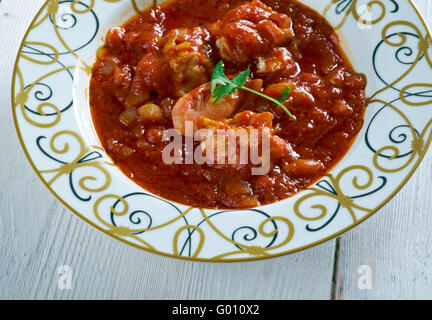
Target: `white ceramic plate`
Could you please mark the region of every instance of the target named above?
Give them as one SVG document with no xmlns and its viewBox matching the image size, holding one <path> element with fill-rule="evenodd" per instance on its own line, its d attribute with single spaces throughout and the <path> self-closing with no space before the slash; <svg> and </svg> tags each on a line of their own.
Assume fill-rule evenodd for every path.
<svg viewBox="0 0 432 320">
<path fill-rule="evenodd" d="M 110 27 L 121 25 L 137 11 L 151 4 L 132 0 L 50 0 L 40 11 L 26 34 L 16 61 L 12 93 L 14 119 L 22 145 L 34 169 L 50 191 L 65 205 L 84 220 L 111 236 L 145 250 L 178 258 L 209 261 L 242 261 L 273 257 L 305 249 L 341 234 L 368 218 L 396 194 L 412 174 L 423 158 L 431 142 L 432 104 L 432 60 L 431 37 L 423 20 L 410 0 L 383 0 L 370 2 L 365 0 L 303 0 L 305 4 L 322 13 L 338 31 L 344 48 L 356 70 L 365 73 L 368 79 L 367 94 L 369 98 L 364 126 L 350 151 L 331 173 L 311 188 L 291 198 L 256 209 L 227 211 L 207 210 L 191 208 L 156 197 L 132 182 L 115 167 L 100 145 L 93 127 L 89 110 L 88 91 L 89 79 L 97 48 L 104 44 L 104 36 Z"/>
</svg>

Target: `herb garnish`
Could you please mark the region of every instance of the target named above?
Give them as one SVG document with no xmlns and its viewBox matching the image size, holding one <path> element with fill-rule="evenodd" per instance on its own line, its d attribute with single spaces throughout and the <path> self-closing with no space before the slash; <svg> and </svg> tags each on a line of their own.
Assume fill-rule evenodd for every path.
<svg viewBox="0 0 432 320">
<path fill-rule="evenodd" d="M 288 97 L 290 93 L 290 88 L 286 87 L 282 92 L 282 97 L 275 99 L 255 90 L 249 88 L 244 85 L 251 71 L 248 66 L 248 69 L 240 73 L 239 75 L 232 79 L 228 79 L 224 72 L 224 64 L 221 60 L 216 66 L 213 72 L 211 83 L 211 93 L 215 103 L 219 101 L 223 96 L 228 96 L 238 90 L 242 89 L 248 91 L 264 98 L 271 101 L 276 105 L 280 106 L 288 115 L 292 120 L 296 120 L 295 116 L 282 104 Z"/>
</svg>

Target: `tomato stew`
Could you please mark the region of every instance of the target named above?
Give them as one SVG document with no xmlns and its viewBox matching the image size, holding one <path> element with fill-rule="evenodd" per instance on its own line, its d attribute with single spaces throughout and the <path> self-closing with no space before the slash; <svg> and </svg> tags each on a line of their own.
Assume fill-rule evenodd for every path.
<svg viewBox="0 0 432 320">
<path fill-rule="evenodd" d="M 333 29 L 320 14 L 294 0 L 268 0 L 247 2 L 243 0 L 175 0 L 145 10 L 120 27 L 114 27 L 108 32 L 105 45 L 98 51 L 90 85 L 90 105 L 95 128 L 104 147 L 123 172 L 142 187 L 164 198 L 191 206 L 205 208 L 248 208 L 273 203 L 298 193 L 326 174 L 346 153 L 363 124 L 363 118 L 366 106 L 365 91 L 366 79 L 354 71 L 341 49 L 338 37 Z M 175 128 L 183 134 L 181 120 L 207 119 L 207 125 L 268 129 L 272 137 L 270 171 L 265 175 L 255 176 L 251 174 L 251 165 L 167 164 L 162 159 L 163 150 L 170 143 L 162 139 L 164 130 Z M 282 108 L 263 98 L 243 90 L 223 98 L 217 108 L 210 104 L 209 85 L 214 67 L 221 59 L 225 65 L 225 71 L 228 77 L 236 75 L 250 67 L 252 71 L 245 85 L 273 98 L 281 97 L 284 88 L 290 88 L 290 93 L 283 103 L 298 120 L 293 121 Z M 200 101 L 206 106 L 201 109 L 194 101 Z"/>
</svg>

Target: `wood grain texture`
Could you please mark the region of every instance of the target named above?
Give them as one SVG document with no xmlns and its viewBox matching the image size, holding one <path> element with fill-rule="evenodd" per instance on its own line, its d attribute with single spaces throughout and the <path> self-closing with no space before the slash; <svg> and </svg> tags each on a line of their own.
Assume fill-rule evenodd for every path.
<svg viewBox="0 0 432 320">
<path fill-rule="evenodd" d="M 0 119 L 0 144 L 6 152 L 0 152 L 0 298 L 15 299 L 330 299 L 335 240 L 301 253 L 265 261 L 230 264 L 214 264 L 179 261 L 144 252 L 117 241 L 91 227 L 68 211 L 50 194 L 39 180 L 28 163 L 18 141 L 11 115 L 10 88 L 13 65 L 20 41 L 38 8 L 43 4 L 44 0 L 2 0 L 0 6 L 0 25 L 2 50 L 0 54 L 0 103 L 3 113 Z M 73 269 L 72 290 L 59 290 L 57 269 L 62 265 L 70 265 Z"/>
<path fill-rule="evenodd" d="M 431 209 L 432 189 L 432 158 L 429 153 L 412 178 L 397 196 L 386 206 L 370 219 L 341 237 L 337 270 L 337 284 L 335 290 L 335 298 L 340 299 L 432 299 L 432 213 Z M 357 284 L 359 279 L 358 268 L 363 265 L 369 265 L 374 273 L 374 283 L 371 290 L 360 290 Z M 432 26 L 432 0 L 414 0 L 415 4 L 422 13 L 430 27 Z"/>
<path fill-rule="evenodd" d="M 292 255 L 265 261 L 230 264 L 213 264 L 179 261 L 143 252 L 119 242 L 92 228 L 63 207 L 45 188 L 29 165 L 18 142 L 10 110 L 10 87 L 13 64 L 20 40 L 43 0 L 2 0 L 0 6 L 0 25 L 2 50 L 0 54 L 0 105 L 4 112 L 0 120 L 0 144 L 6 152 L 0 153 L 0 298 L 19 299 L 324 299 L 331 299 L 335 241 Z M 334 298 L 355 299 L 432 298 L 432 262 L 431 258 L 432 236 L 431 194 L 432 158 L 427 156 L 414 176 L 397 196 L 376 215 L 340 238 Z M 375 269 L 375 282 L 372 290 L 360 290 L 357 285 L 358 269 L 360 265 L 369 265 Z M 62 291 L 57 288 L 58 266 L 67 264 L 73 268 L 73 290 Z M 432 0 L 414 0 L 427 19 L 432 24 Z"/>
</svg>

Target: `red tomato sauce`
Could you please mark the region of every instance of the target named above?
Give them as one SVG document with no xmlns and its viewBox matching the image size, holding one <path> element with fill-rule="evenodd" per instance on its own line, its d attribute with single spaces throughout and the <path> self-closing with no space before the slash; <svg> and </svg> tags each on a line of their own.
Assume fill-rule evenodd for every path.
<svg viewBox="0 0 432 320">
<path fill-rule="evenodd" d="M 112 28 L 107 34 L 105 46 L 98 51 L 90 85 L 90 100 L 92 116 L 97 133 L 105 149 L 123 172 L 142 187 L 164 198 L 195 207 L 208 208 L 247 208 L 273 203 L 298 193 L 322 177 L 345 155 L 362 126 L 366 106 L 365 91 L 366 79 L 354 71 L 342 50 L 335 31 L 322 16 L 313 10 L 293 0 L 269 0 L 247 2 L 243 0 L 175 0 L 163 5 L 150 8 L 137 15 L 121 27 Z M 172 112 L 179 99 L 211 80 L 213 68 L 220 60 L 224 60 L 226 75 L 235 75 L 251 66 L 251 74 L 246 85 L 273 98 L 280 97 L 283 88 L 287 86 L 292 90 L 283 103 L 298 120 L 293 121 L 282 108 L 252 93 L 242 92 L 235 109 L 229 117 L 237 126 L 248 126 L 265 122 L 284 151 L 272 157 L 268 174 L 259 176 L 251 175 L 251 166 L 227 166 L 188 164 L 165 164 L 162 158 L 163 150 L 169 142 L 162 141 L 163 131 L 174 127 Z"/>
</svg>

